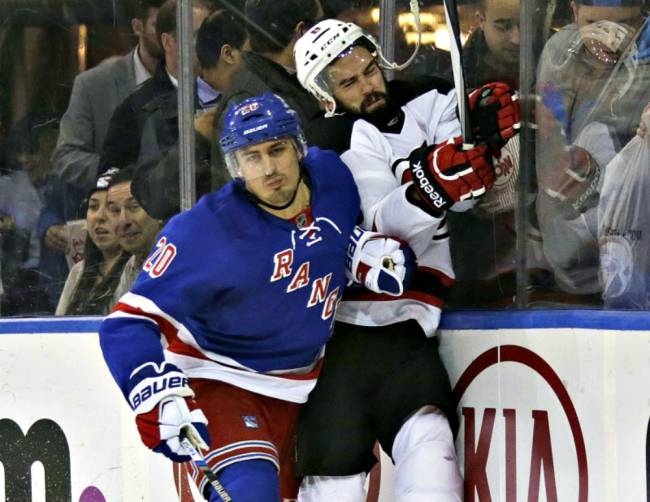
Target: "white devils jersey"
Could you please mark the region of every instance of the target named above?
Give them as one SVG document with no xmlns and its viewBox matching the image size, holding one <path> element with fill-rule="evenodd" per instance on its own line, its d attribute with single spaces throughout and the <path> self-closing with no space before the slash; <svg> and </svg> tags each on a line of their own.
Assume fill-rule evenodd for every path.
<svg viewBox="0 0 650 502">
<path fill-rule="evenodd" d="M 399 298 L 373 293 L 354 287 L 348 289 L 337 312 L 337 319 L 344 322 L 366 326 L 377 326 L 391 324 L 411 319 L 416 319 L 428 336 L 433 336 L 439 322 L 440 312 L 454 278 L 451 261 L 446 218 L 433 216 L 407 200 L 406 192 L 409 185 L 402 185 L 393 172 L 393 166 L 423 144 L 436 144 L 461 133 L 456 111 L 456 99 L 451 84 L 437 80 L 434 86 L 429 85 L 428 89 L 400 82 L 389 82 L 389 92 L 392 99 L 387 111 L 379 117 L 365 118 L 358 115 L 347 114 L 331 118 L 322 118 L 307 127 L 308 142 L 337 151 L 352 173 L 360 193 L 365 228 L 401 238 L 409 243 L 418 258 L 418 271 L 408 290 Z"/>
</svg>

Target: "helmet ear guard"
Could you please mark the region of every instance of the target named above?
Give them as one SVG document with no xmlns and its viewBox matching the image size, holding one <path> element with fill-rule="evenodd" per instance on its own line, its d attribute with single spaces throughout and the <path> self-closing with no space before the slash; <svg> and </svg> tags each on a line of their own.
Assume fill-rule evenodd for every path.
<svg viewBox="0 0 650 502">
<path fill-rule="evenodd" d="M 297 77 L 302 86 L 319 100 L 325 102 L 326 110 L 326 118 L 335 115 L 336 103 L 334 97 L 327 84 L 325 69 L 347 49 L 355 45 L 363 44 L 372 52 L 377 52 L 379 66 L 384 69 L 395 70 L 402 70 L 409 66 L 415 58 L 419 49 L 421 41 L 421 27 L 418 0 L 410 0 L 410 8 L 413 15 L 418 33 L 418 41 L 413 53 L 405 63 L 401 65 L 389 61 L 384 57 L 380 46 L 372 36 L 364 32 L 358 25 L 334 19 L 327 19 L 319 22 L 299 38 L 294 45 L 294 57 L 297 73 Z"/>
</svg>

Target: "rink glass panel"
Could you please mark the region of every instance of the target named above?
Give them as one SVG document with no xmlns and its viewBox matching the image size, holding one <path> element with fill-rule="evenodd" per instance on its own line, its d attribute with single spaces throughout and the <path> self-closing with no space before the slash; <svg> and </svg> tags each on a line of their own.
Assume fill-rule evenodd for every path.
<svg viewBox="0 0 650 502">
<path fill-rule="evenodd" d="M 603 23 L 581 31 L 572 25 L 573 15 L 568 1 L 546 2 L 525 1 L 526 12 L 531 13 L 525 29 L 519 20 L 520 4 L 515 0 L 489 0 L 485 3 L 460 2 L 459 11 L 465 47 L 468 86 L 474 87 L 495 80 L 506 80 L 518 89 L 524 82 L 530 87 L 520 90 L 528 131 L 506 146 L 501 159 L 495 159 L 496 188 L 467 213 L 450 214 L 451 244 L 457 279 L 449 304 L 452 308 L 596 308 L 645 309 L 647 236 L 645 209 L 631 185 L 642 187 L 645 181 L 624 170 L 626 164 L 648 162 L 640 146 L 623 158 L 617 155 L 634 139 L 644 106 L 650 101 L 648 64 L 642 53 L 648 39 L 640 12 L 620 19 L 617 12 L 607 14 L 617 25 Z M 93 175 L 83 176 L 83 167 L 61 167 L 53 161 L 62 118 L 68 108 L 76 75 L 128 53 L 137 43 L 131 27 L 132 2 L 8 1 L 0 7 L 1 90 L 0 243 L 2 316 L 53 315 L 70 266 L 84 255 L 82 223 L 70 223 L 85 219 L 85 206 Z M 165 162 L 178 165 L 179 178 L 158 193 L 158 197 L 187 208 L 195 199 L 198 161 L 192 151 L 195 144 L 193 94 L 185 92 L 197 75 L 192 58 L 194 36 L 186 22 L 176 28 L 181 51 L 177 75 L 182 96 L 177 116 L 181 145 Z M 410 56 L 417 34 L 406 2 L 394 2 L 394 29 L 379 19 L 386 1 L 326 2 L 326 11 L 361 25 L 378 38 L 391 37 L 395 60 L 403 62 Z M 415 81 L 436 76 L 450 79 L 453 74 L 444 51 L 448 46 L 441 2 L 421 2 L 423 44 L 412 67 L 392 77 Z M 606 202 L 599 197 L 611 165 L 626 183 L 609 183 Z M 223 172 L 208 166 L 210 187 L 218 187 L 228 179 Z M 60 225 L 59 239 L 44 239 L 49 222 Z M 242 16 L 241 1 L 227 3 Z M 208 152 L 210 160 L 219 154 L 214 145 Z M 98 154 L 101 146 L 94 146 L 85 153 Z M 486 59 L 490 43 L 498 48 Z M 46 219 L 48 210 L 59 219 Z"/>
</svg>

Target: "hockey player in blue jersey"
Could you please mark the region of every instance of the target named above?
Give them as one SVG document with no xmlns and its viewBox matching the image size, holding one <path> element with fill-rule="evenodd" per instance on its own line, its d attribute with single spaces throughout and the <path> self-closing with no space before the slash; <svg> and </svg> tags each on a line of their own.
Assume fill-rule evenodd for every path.
<svg viewBox="0 0 650 502">
<path fill-rule="evenodd" d="M 229 108 L 220 142 L 233 180 L 219 191 L 202 197 L 196 207 L 173 218 L 163 229 L 131 292 L 124 295 L 100 328 L 100 343 L 108 367 L 136 415 L 137 426 L 144 444 L 178 462 L 189 459 L 178 438 L 182 427 L 191 426 L 204 442 L 205 458 L 234 501 L 274 502 L 296 498 L 298 484 L 293 476 L 294 426 L 299 408 L 315 384 L 337 306 L 348 278 L 361 282 L 371 289 L 400 295 L 407 272 L 414 267 L 410 250 L 399 242 L 355 226 L 360 213 L 359 196 L 351 174 L 335 153 L 306 147 L 296 113 L 277 96 L 267 93 Z M 197 486 L 212 501 L 223 500 L 209 486 L 202 474 L 196 471 Z"/>
</svg>

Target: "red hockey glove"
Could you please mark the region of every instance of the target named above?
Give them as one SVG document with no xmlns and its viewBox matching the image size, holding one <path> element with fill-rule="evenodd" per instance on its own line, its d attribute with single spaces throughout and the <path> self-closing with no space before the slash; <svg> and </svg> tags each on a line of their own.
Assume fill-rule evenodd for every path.
<svg viewBox="0 0 650 502">
<path fill-rule="evenodd" d="M 401 296 L 408 286 L 417 267 L 415 255 L 409 246 L 405 243 L 376 232 L 366 231 L 357 226 L 351 235 L 347 249 L 346 268 L 346 275 L 350 280 L 360 283 L 370 290 L 377 293 L 384 293 L 394 296 Z"/>
<path fill-rule="evenodd" d="M 207 448 L 210 440 L 207 428 L 207 419 L 193 399 L 194 393 L 188 384 L 188 379 L 178 367 L 168 362 L 157 363 L 148 362 L 134 370 L 127 384 L 128 400 L 136 415 L 136 424 L 142 440 L 147 447 L 168 457 L 173 461 L 182 462 L 191 459 L 180 444 L 180 433 L 182 428 L 188 426 L 194 428 L 194 435 L 202 438 L 206 443 L 200 446 Z"/>
<path fill-rule="evenodd" d="M 425 204 L 435 211 L 446 210 L 457 202 L 468 199 L 479 197 L 492 187 L 494 179 L 494 174 L 491 157 L 485 145 L 480 145 L 468 150 L 462 150 L 463 140 L 460 136 L 434 146 L 423 146 L 413 151 L 408 159 L 408 167 L 402 171 L 402 183 L 412 180 L 416 190 Z"/>
<path fill-rule="evenodd" d="M 520 106 L 518 98 L 510 86 L 501 82 L 487 83 L 471 92 L 469 96 L 470 120 L 477 143 L 488 143 L 500 149 L 512 137 L 517 133 L 520 127 Z"/>
</svg>

